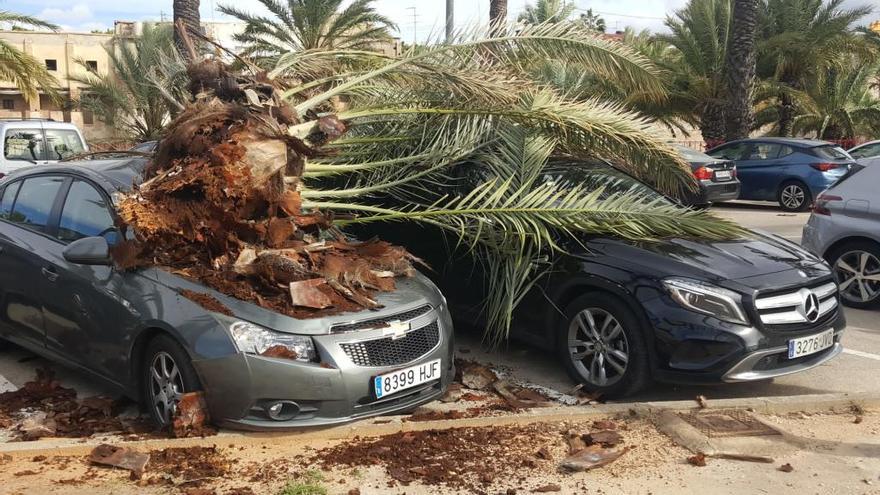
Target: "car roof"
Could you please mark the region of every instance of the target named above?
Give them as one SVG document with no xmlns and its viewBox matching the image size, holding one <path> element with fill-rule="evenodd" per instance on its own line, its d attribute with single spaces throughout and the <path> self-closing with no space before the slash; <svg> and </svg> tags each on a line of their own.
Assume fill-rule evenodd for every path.
<svg viewBox="0 0 880 495">
<path fill-rule="evenodd" d="M 820 146 L 834 145 L 826 141 L 812 139 L 800 138 L 776 137 L 761 137 L 759 138 L 751 138 L 733 141 L 725 144 L 738 143 L 766 143 L 783 144 L 795 147 L 804 148 L 810 148 Z"/>
<path fill-rule="evenodd" d="M 0 127 L 15 128 L 31 128 L 38 127 L 56 129 L 70 129 L 79 130 L 75 124 L 66 122 L 58 122 L 53 120 L 34 118 L 36 119 L 8 120 L 0 120 Z"/>
<path fill-rule="evenodd" d="M 90 179 L 100 184 L 109 192 L 124 192 L 130 190 L 133 186 L 142 182 L 142 176 L 148 160 L 142 157 L 133 158 L 61 162 L 57 164 L 32 166 L 16 170 L 4 178 L 4 182 L 33 175 L 52 174 L 74 174 Z"/>
<path fill-rule="evenodd" d="M 873 141 L 868 141 L 860 144 L 851 148 L 846 151 L 850 151 L 870 145 L 880 144 L 880 140 L 871 140 Z"/>
</svg>

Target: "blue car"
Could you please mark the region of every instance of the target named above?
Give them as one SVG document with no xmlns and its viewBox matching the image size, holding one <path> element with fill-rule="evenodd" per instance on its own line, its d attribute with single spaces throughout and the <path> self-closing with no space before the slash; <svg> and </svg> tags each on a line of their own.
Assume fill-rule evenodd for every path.
<svg viewBox="0 0 880 495">
<path fill-rule="evenodd" d="M 712 157 L 735 161 L 741 186 L 740 199 L 778 202 L 782 209 L 788 211 L 806 211 L 818 195 L 847 173 L 854 161 L 842 148 L 824 141 L 789 138 L 752 138 L 726 143 L 707 152 Z"/>
</svg>

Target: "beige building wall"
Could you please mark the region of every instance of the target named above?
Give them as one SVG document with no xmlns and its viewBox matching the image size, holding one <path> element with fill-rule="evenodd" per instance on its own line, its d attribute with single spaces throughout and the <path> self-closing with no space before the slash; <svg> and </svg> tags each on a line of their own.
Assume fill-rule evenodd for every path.
<svg viewBox="0 0 880 495">
<path fill-rule="evenodd" d="M 108 34 L 42 32 L 38 31 L 0 31 L 0 38 L 45 64 L 50 73 L 58 80 L 61 95 L 64 101 L 55 103 L 46 93 L 28 102 L 10 81 L 0 81 L 0 118 L 51 118 L 58 121 L 74 123 L 83 130 L 87 140 L 97 141 L 115 138 L 113 130 L 89 115 L 72 108 L 71 102 L 79 97 L 81 85 L 68 79 L 70 75 L 86 71 L 76 62 L 77 58 L 94 64 L 98 73 L 107 73 L 109 62 L 105 47 L 113 43 L 113 36 Z"/>
</svg>

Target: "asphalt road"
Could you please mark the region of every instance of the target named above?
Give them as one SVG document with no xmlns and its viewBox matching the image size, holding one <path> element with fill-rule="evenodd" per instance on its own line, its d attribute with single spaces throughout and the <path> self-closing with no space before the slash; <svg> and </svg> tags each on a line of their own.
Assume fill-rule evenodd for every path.
<svg viewBox="0 0 880 495">
<path fill-rule="evenodd" d="M 692 387 L 679 387 L 657 384 L 634 399 L 638 401 L 690 399 L 699 394 L 712 398 L 724 398 L 874 391 L 880 388 L 880 311 L 862 311 L 846 308 L 846 314 L 849 325 L 844 341 L 845 353 L 828 363 L 810 371 L 779 378 L 769 382 Z M 508 368 L 514 377 L 525 380 L 560 391 L 570 390 L 575 384 L 565 374 L 553 356 L 512 342 L 504 349 L 490 353 L 481 351 L 479 336 L 465 334 L 458 335 L 458 346 L 461 357 L 491 362 Z M 76 388 L 82 397 L 107 392 L 87 377 L 77 372 L 56 366 L 21 349 L 13 347 L 0 351 L 0 391 L 21 385 L 33 377 L 38 367 L 53 368 L 63 384 Z M 782 212 L 768 204 L 738 202 L 712 208 L 714 212 L 748 227 L 761 229 L 775 233 L 799 243 L 802 227 L 808 217 L 807 213 L 791 214 Z"/>
</svg>

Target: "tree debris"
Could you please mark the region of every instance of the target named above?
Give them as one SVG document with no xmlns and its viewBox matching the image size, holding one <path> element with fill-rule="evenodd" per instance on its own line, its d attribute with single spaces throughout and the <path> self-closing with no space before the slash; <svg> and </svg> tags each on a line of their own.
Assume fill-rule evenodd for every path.
<svg viewBox="0 0 880 495">
<path fill-rule="evenodd" d="M 706 454 L 700 452 L 695 455 L 687 458 L 687 462 L 692 465 L 699 467 L 704 467 L 707 465 L 706 458 Z"/>
<path fill-rule="evenodd" d="M 115 446 L 107 444 L 100 444 L 93 449 L 88 457 L 91 463 L 116 467 L 130 471 L 133 479 L 141 479 L 144 473 L 146 466 L 150 459 L 150 455 L 138 452 L 128 448 Z"/>
<path fill-rule="evenodd" d="M 708 403 L 706 397 L 703 395 L 697 395 L 695 399 L 697 403 L 701 409 L 704 409 L 708 407 Z"/>
<path fill-rule="evenodd" d="M 606 448 L 599 444 L 594 444 L 568 456 L 560 463 L 560 467 L 570 471 L 577 472 L 595 469 L 606 465 L 616 460 L 630 450 L 633 447 L 625 447 L 619 450 L 614 450 Z"/>
<path fill-rule="evenodd" d="M 787 463 L 782 465 L 777 469 L 780 471 L 787 473 L 794 471 L 794 470 L 793 466 L 789 463 Z"/>
<path fill-rule="evenodd" d="M 190 392 L 182 395 L 177 405 L 176 414 L 172 421 L 171 428 L 171 432 L 174 437 L 179 438 L 199 436 L 207 436 L 216 434 L 216 430 L 209 426 L 209 419 L 206 400 L 203 392 Z"/>
<path fill-rule="evenodd" d="M 773 458 L 764 456 L 759 456 L 743 454 L 727 453 L 715 453 L 710 455 L 710 457 L 714 458 L 730 460 L 771 464 L 775 462 Z"/>
</svg>

